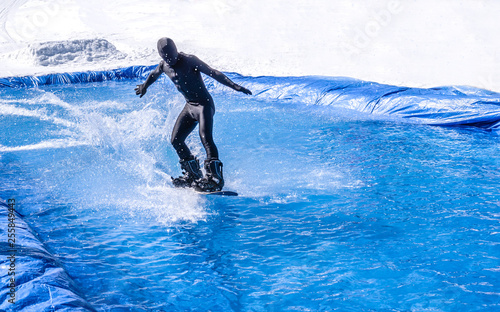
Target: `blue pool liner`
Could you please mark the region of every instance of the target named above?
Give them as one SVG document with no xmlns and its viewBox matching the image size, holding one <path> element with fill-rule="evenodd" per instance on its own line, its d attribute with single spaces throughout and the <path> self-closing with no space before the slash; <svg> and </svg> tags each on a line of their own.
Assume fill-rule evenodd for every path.
<svg viewBox="0 0 500 312">
<path fill-rule="evenodd" d="M 226 73 L 231 79 L 251 90 L 256 98 L 265 100 L 278 101 L 280 105 L 295 103 L 322 108 L 347 109 L 356 113 L 440 126 L 470 126 L 488 130 L 500 129 L 500 94 L 490 91 L 472 87 L 460 86 L 453 86 L 434 88 L 412 88 L 387 85 L 342 77 L 324 77 L 316 76 L 294 77 L 277 77 L 269 76 L 253 77 L 243 76 L 236 73 Z M 1 265 L 0 311 L 96 311 L 79 293 L 78 289 L 57 258 L 48 251 L 20 215 L 16 213 L 16 301 L 14 305 L 8 302 L 10 289 L 8 270 L 10 263 L 11 248 L 8 243 L 8 207 L 4 201 L 0 200 L 0 267 Z M 0 78 L 0 89 L 40 87 L 50 85 L 84 83 L 134 79 L 144 79 L 157 65 L 151 66 L 133 66 L 114 70 L 81 72 L 19 77 Z M 211 93 L 224 92 L 229 89 L 208 78 L 204 80 Z"/>
<path fill-rule="evenodd" d="M 341 109 L 346 109 L 362 114 L 366 114 L 379 117 L 403 120 L 409 122 L 441 126 L 463 126 L 480 128 L 488 130 L 500 129 L 500 94 L 495 92 L 473 87 L 463 86 L 452 86 L 432 88 L 412 88 L 381 84 L 343 77 L 306 76 L 296 77 L 281 77 L 267 76 L 255 77 L 243 76 L 236 73 L 226 73 L 231 79 L 251 90 L 257 98 L 269 100 L 278 100 L 282 103 L 290 102 Z M 35 87 L 48 85 L 99 82 L 112 80 L 145 79 L 150 72 L 156 65 L 150 66 L 132 66 L 124 68 L 104 71 L 95 71 L 53 74 L 33 76 L 0 78 L 0 88 L 12 88 Z M 205 82 L 210 91 L 222 90 L 228 88 L 219 84 L 212 79 L 205 77 Z"/>
<path fill-rule="evenodd" d="M 75 284 L 58 261 L 43 245 L 18 212 L 14 212 L 15 216 L 13 222 L 15 231 L 11 231 L 11 239 L 15 238 L 14 248 L 10 245 L 8 236 L 9 222 L 9 208 L 5 201 L 0 198 L 0 258 L 1 274 L 0 297 L 0 311 L 32 311 L 36 312 L 55 311 L 96 311 L 79 293 Z M 8 301 L 12 299 L 10 279 L 15 277 L 14 304 Z M 15 272 L 14 276 L 9 274 L 9 268 L 13 268 L 10 272 Z M 15 265 L 11 266 L 14 261 Z"/>
<path fill-rule="evenodd" d="M 232 75 L 233 79 L 253 91 L 256 96 L 287 102 L 300 103 L 311 106 L 329 108 L 347 110 L 358 113 L 360 115 L 381 117 L 381 119 L 394 119 L 404 122 L 417 123 L 440 126 L 467 126 L 491 130 L 500 128 L 500 94 L 495 92 L 468 86 L 452 86 L 432 88 L 412 88 L 381 84 L 343 77 L 326 77 L 316 76 L 294 77 L 245 77 Z M 206 84 L 214 88 L 223 88 L 209 79 Z"/>
<path fill-rule="evenodd" d="M 111 70 L 101 71 L 76 72 L 70 73 L 62 73 L 50 74 L 39 76 L 32 76 L 12 77 L 0 78 L 0 88 L 5 87 L 13 88 L 34 87 L 47 85 L 68 84 L 95 82 L 99 82 L 113 80 L 131 79 L 141 77 L 145 77 L 150 71 L 156 67 L 157 66 L 132 66 L 125 68 Z"/>
</svg>

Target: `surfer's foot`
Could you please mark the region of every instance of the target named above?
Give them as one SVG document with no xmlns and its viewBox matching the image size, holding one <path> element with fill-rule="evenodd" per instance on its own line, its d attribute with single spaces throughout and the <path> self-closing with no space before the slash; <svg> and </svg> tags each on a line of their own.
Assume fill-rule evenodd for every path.
<svg viewBox="0 0 500 312">
<path fill-rule="evenodd" d="M 214 192 L 221 191 L 224 185 L 223 172 L 222 167 L 224 166 L 220 160 L 206 160 L 204 165 L 206 172 L 206 176 L 203 178 L 196 181 L 194 187 L 197 191 L 206 192 Z"/>
<path fill-rule="evenodd" d="M 182 187 L 182 188 L 194 186 L 194 182 L 202 178 L 202 174 L 198 160 L 195 158 L 188 160 L 180 160 L 181 167 L 183 171 L 183 176 L 176 178 L 172 178 L 172 182 L 175 187 Z"/>
</svg>

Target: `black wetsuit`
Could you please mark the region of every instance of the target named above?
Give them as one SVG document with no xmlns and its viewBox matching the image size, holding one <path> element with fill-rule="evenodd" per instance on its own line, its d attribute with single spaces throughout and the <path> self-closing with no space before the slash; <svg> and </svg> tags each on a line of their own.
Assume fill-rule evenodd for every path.
<svg viewBox="0 0 500 312">
<path fill-rule="evenodd" d="M 185 142 L 188 135 L 193 131 L 197 124 L 199 124 L 199 135 L 207 155 L 207 160 L 219 159 L 218 151 L 213 139 L 213 117 L 215 113 L 215 108 L 212 99 L 207 103 L 187 102 L 184 108 L 178 117 L 172 132 L 171 142 L 181 160 L 188 160 L 193 158 L 191 153 Z"/>
<path fill-rule="evenodd" d="M 157 69 L 162 70 L 172 81 L 181 94 L 186 98 L 186 105 L 178 117 L 172 132 L 171 142 L 181 160 L 188 160 L 194 158 L 185 142 L 188 135 L 193 131 L 197 124 L 199 124 L 199 135 L 207 155 L 207 160 L 219 159 L 218 151 L 213 139 L 213 117 L 215 113 L 214 101 L 208 92 L 203 81 L 199 68 L 195 61 L 199 61 L 195 56 L 179 53 L 177 61 L 174 66 L 167 66 L 164 61 L 160 63 Z"/>
<path fill-rule="evenodd" d="M 213 78 L 219 82 L 237 91 L 249 94 L 252 92 L 233 82 L 222 73 L 210 67 L 195 56 L 179 52 L 174 62 L 168 64 L 165 58 L 160 63 L 156 69 L 152 71 L 143 85 L 139 85 L 136 90 L 137 94 L 144 95 L 148 87 L 164 72 L 172 81 L 178 90 L 184 97 L 187 103 L 178 118 L 175 125 L 172 133 L 171 142 L 182 162 L 195 158 L 185 143 L 185 140 L 198 124 L 200 137 L 207 154 L 207 161 L 219 159 L 218 151 L 213 139 L 213 117 L 215 113 L 214 101 L 206 88 L 200 73 L 203 73 Z"/>
</svg>

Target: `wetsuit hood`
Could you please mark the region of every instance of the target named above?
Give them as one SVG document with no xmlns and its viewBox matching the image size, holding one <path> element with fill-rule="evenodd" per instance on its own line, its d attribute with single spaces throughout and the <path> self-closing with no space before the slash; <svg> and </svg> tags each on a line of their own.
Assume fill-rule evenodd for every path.
<svg viewBox="0 0 500 312">
<path fill-rule="evenodd" d="M 175 44 L 173 40 L 169 38 L 165 37 L 164 37 L 160 39 L 159 39 L 157 44 L 158 52 L 164 61 L 165 60 L 169 65 L 173 65 L 176 63 L 178 56 L 178 52 Z"/>
</svg>

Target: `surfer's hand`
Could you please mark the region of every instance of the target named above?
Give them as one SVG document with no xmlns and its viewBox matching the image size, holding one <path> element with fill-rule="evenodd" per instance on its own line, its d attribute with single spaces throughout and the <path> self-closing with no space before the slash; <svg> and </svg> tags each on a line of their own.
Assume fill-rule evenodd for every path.
<svg viewBox="0 0 500 312">
<path fill-rule="evenodd" d="M 249 90 L 241 86 L 239 86 L 239 89 L 237 91 L 241 92 L 248 95 L 252 95 L 252 92 Z"/>
<path fill-rule="evenodd" d="M 143 95 L 146 94 L 147 88 L 143 85 L 145 84 L 139 84 L 141 85 L 137 85 L 135 89 L 136 93 L 136 95 L 140 95 L 140 97 L 141 99 Z"/>
</svg>

